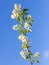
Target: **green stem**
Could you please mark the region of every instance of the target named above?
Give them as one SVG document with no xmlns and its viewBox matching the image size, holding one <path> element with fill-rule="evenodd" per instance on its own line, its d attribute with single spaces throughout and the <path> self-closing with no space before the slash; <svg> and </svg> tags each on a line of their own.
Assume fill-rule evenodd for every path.
<svg viewBox="0 0 49 65">
<path fill-rule="evenodd" d="M 29 59 L 30 61 L 30 65 L 34 65 L 33 64 L 31 61 L 31 57 Z M 27 47 L 27 52 L 29 52 L 29 49 Z"/>
<path fill-rule="evenodd" d="M 29 60 L 30 58 L 30 65 L 32 65 L 31 58 L 30 56 Z"/>
</svg>

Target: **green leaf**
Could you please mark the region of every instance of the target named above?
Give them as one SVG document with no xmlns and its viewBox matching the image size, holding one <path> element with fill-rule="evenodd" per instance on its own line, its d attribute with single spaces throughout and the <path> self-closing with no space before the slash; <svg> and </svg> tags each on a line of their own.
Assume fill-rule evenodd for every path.
<svg viewBox="0 0 49 65">
<path fill-rule="evenodd" d="M 24 11 L 28 11 L 30 9 L 26 8 L 24 9 L 22 10 Z"/>
<path fill-rule="evenodd" d="M 29 58 L 26 54 L 25 59 L 26 60 Z"/>
<path fill-rule="evenodd" d="M 39 60 L 37 59 L 35 59 L 35 62 L 39 63 Z"/>
<path fill-rule="evenodd" d="M 20 21 L 20 17 L 18 17 L 18 21 Z"/>
<path fill-rule="evenodd" d="M 22 24 L 22 18 L 20 17 L 18 17 L 18 21 Z"/>
<path fill-rule="evenodd" d="M 23 18 L 25 14 L 26 15 L 29 13 L 25 11 L 23 11 L 22 14 Z"/>
<path fill-rule="evenodd" d="M 23 16 L 28 14 L 28 12 L 23 12 L 22 16 L 23 14 Z"/>
<path fill-rule="evenodd" d="M 39 60 L 36 60 L 37 63 L 39 63 Z"/>
<path fill-rule="evenodd" d="M 26 59 L 28 59 L 28 56 L 26 56 Z"/>
<path fill-rule="evenodd" d="M 34 20 L 30 20 L 33 22 L 34 22 Z"/>
<path fill-rule="evenodd" d="M 29 22 L 30 26 L 32 26 L 31 22 L 30 24 Z"/>
<path fill-rule="evenodd" d="M 26 20 L 27 20 L 27 16 L 26 18 L 23 19 Z"/>
<path fill-rule="evenodd" d="M 30 29 L 28 29 L 27 32 L 32 32 L 32 30 Z"/>
<path fill-rule="evenodd" d="M 24 15 L 27 15 L 28 13 L 29 12 L 24 12 Z"/>
<path fill-rule="evenodd" d="M 27 46 L 29 48 L 32 46 Z"/>
</svg>

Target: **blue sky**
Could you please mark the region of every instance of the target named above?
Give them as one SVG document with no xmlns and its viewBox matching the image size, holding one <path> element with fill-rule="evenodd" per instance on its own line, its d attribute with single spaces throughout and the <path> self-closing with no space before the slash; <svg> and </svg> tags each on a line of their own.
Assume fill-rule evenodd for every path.
<svg viewBox="0 0 49 65">
<path fill-rule="evenodd" d="M 19 36 L 19 32 L 18 31 L 14 31 L 12 28 L 14 24 L 15 25 L 17 21 L 16 20 L 12 20 L 10 16 L 11 16 L 11 13 L 14 7 L 13 7 L 15 3 L 21 4 L 24 9 L 26 7 L 29 8 L 29 14 L 31 14 L 33 18 L 35 23 L 34 23 L 32 27 L 33 31 L 32 33 L 28 33 L 28 37 L 32 42 L 32 48 L 31 49 L 33 53 L 37 52 L 38 50 L 40 53 L 40 63 L 38 64 L 39 63 L 34 63 L 34 65 L 49 65 L 49 60 L 48 62 L 49 58 L 49 0 L 3 0 L 5 1 L 1 0 L 0 1 L 0 65 L 30 65 L 28 61 L 24 61 L 23 59 L 19 54 L 22 49 L 21 46 L 22 43 L 19 41 L 17 37 Z"/>
</svg>

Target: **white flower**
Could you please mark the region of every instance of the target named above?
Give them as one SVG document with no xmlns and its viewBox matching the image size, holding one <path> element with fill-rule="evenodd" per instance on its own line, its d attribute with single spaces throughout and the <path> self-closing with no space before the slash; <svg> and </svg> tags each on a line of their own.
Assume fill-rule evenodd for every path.
<svg viewBox="0 0 49 65">
<path fill-rule="evenodd" d="M 19 14 L 17 13 L 15 14 L 14 12 L 11 16 L 12 19 L 18 18 Z"/>
<path fill-rule="evenodd" d="M 19 4 L 20 5 L 16 4 L 15 3 L 14 7 L 16 10 L 17 11 L 21 11 L 21 5 Z"/>
<path fill-rule="evenodd" d="M 14 8 L 15 7 L 19 4 L 14 4 Z"/>
<path fill-rule="evenodd" d="M 25 22 L 24 27 L 26 29 L 30 27 L 30 26 L 29 22 Z"/>
<path fill-rule="evenodd" d="M 22 42 L 26 42 L 27 40 L 26 36 L 24 35 L 22 38 Z"/>
<path fill-rule="evenodd" d="M 17 15 L 16 14 L 12 14 L 11 17 L 13 19 L 17 18 Z"/>
<path fill-rule="evenodd" d="M 13 30 L 19 30 L 20 29 L 20 25 L 19 27 L 17 24 L 13 26 Z"/>
<path fill-rule="evenodd" d="M 13 14 L 12 13 L 11 17 L 13 20 L 15 18 Z"/>
<path fill-rule="evenodd" d="M 25 22 L 24 27 L 24 28 L 30 32 L 32 32 L 31 28 L 30 30 L 29 28 L 32 26 L 28 23 L 30 22 Z"/>
<path fill-rule="evenodd" d="M 39 58 L 40 54 L 39 52 L 35 53 L 34 56 L 35 58 Z"/>
<path fill-rule="evenodd" d="M 11 16 L 12 19 L 14 19 L 13 13 Z"/>
<path fill-rule="evenodd" d="M 19 14 L 19 13 L 16 12 L 16 18 L 18 18 Z"/>
<path fill-rule="evenodd" d="M 11 12 L 14 14 L 16 14 L 16 10 L 15 9 Z"/>
<path fill-rule="evenodd" d="M 21 8 L 21 4 L 17 5 L 19 4 L 14 4 L 14 7 L 18 7 L 18 5 L 20 9 Z"/>
<path fill-rule="evenodd" d="M 23 35 L 21 35 L 17 37 L 19 38 L 17 39 L 22 40 Z"/>
<path fill-rule="evenodd" d="M 26 53 L 23 51 L 21 51 L 20 54 L 25 60 L 26 58 Z"/>
<path fill-rule="evenodd" d="M 32 16 L 30 15 L 28 15 L 27 19 L 32 20 Z"/>
<path fill-rule="evenodd" d="M 22 51 L 21 50 L 20 55 L 25 55 L 25 53 L 26 52 Z"/>
<path fill-rule="evenodd" d="M 27 37 L 25 35 L 21 35 L 17 38 L 20 39 L 24 44 L 24 42 L 27 43 Z"/>
</svg>

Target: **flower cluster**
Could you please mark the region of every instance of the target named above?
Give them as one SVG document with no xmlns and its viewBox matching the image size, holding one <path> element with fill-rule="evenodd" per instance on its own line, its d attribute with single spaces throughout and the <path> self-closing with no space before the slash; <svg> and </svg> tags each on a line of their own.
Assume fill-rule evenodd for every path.
<svg viewBox="0 0 49 65">
<path fill-rule="evenodd" d="M 23 44 L 22 45 L 23 51 L 20 52 L 20 54 L 26 61 L 26 59 L 30 59 L 31 64 L 32 63 L 35 62 L 39 62 L 38 58 L 39 58 L 40 55 L 39 52 L 35 53 L 34 56 L 32 53 L 29 48 L 31 47 L 29 43 L 30 43 L 30 40 L 27 38 L 26 33 L 28 32 L 32 32 L 32 30 L 30 29 L 32 26 L 32 24 L 33 20 L 31 15 L 28 15 L 28 11 L 27 13 L 28 9 L 27 8 L 23 9 L 22 10 L 21 5 L 17 4 L 14 5 L 14 10 L 12 12 L 11 18 L 13 19 L 17 19 L 19 21 L 20 25 L 17 25 L 17 24 L 13 26 L 13 30 L 19 30 L 20 32 L 20 36 L 19 34 L 18 39 L 22 41 Z M 33 58 L 31 58 L 32 56 L 33 55 Z"/>
<path fill-rule="evenodd" d="M 14 6 L 14 10 L 12 12 L 11 18 L 14 19 L 19 17 L 21 9 L 21 5 L 15 4 Z"/>
</svg>

